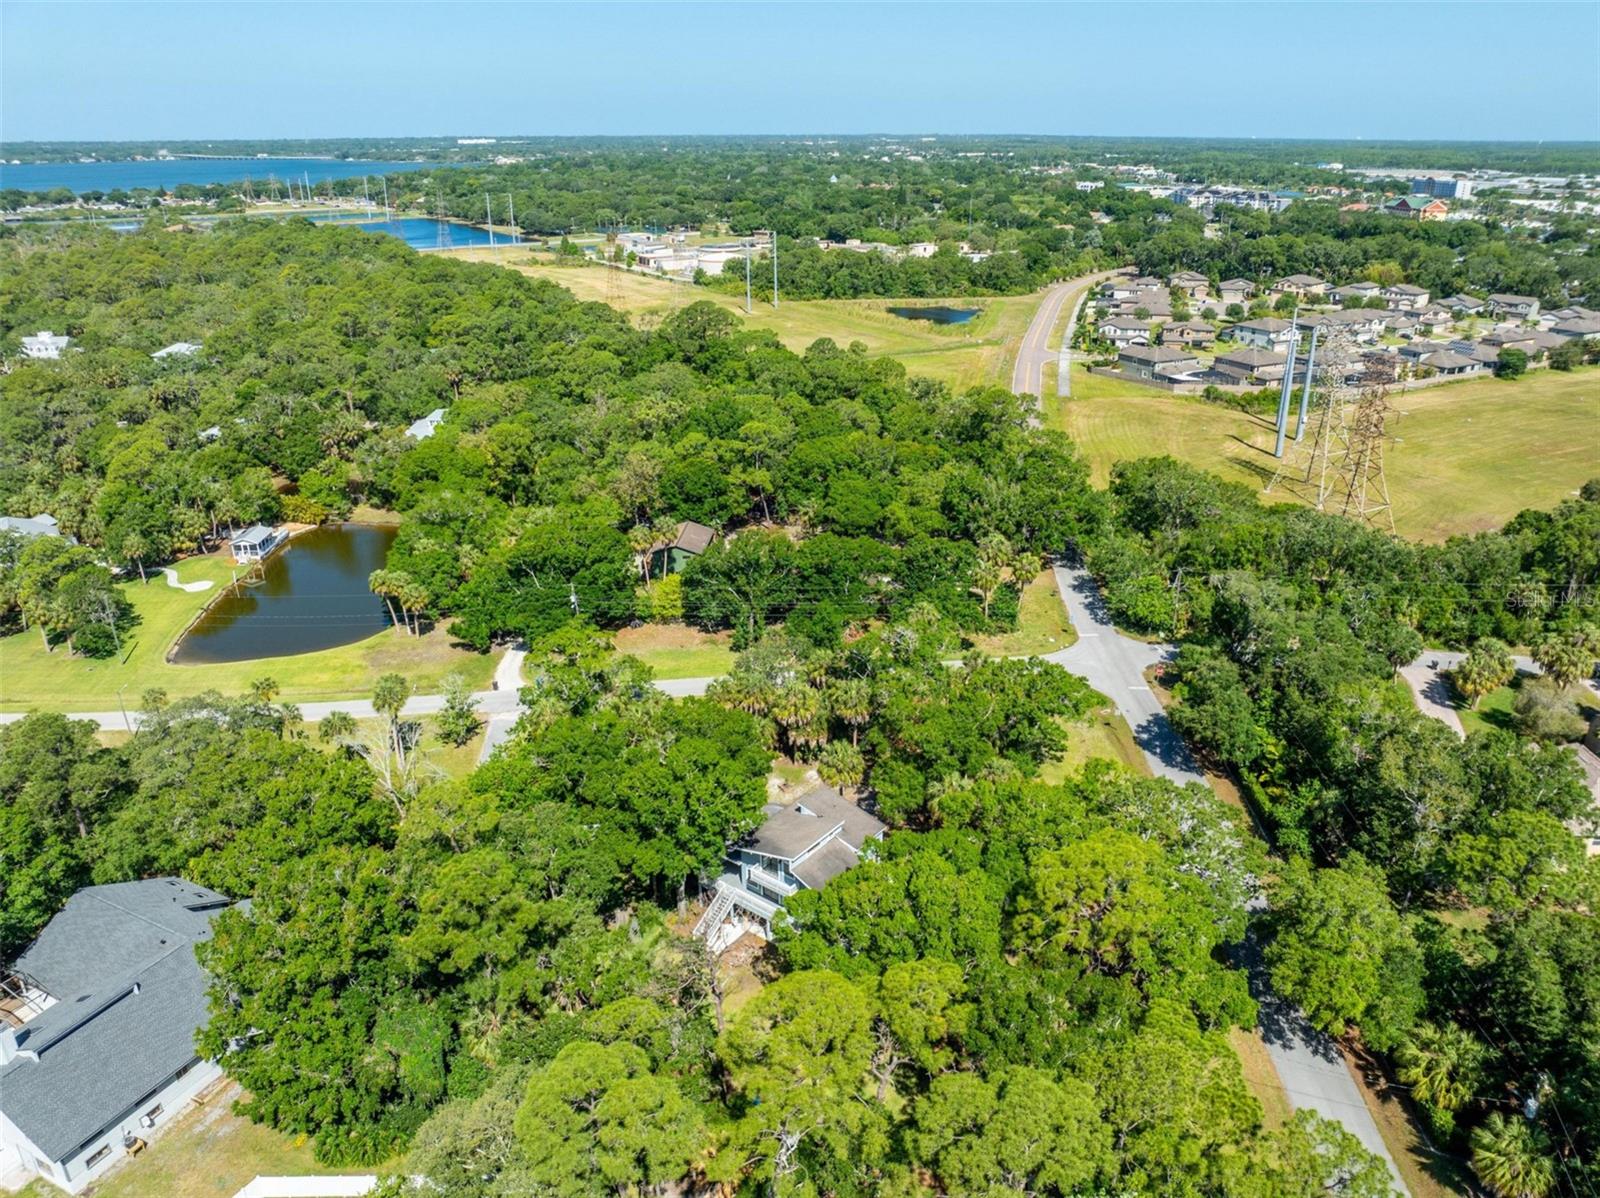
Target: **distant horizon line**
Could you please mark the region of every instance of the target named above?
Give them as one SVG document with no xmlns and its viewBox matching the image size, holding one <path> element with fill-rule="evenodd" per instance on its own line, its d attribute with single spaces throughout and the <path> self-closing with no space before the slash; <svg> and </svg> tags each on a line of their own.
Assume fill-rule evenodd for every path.
<svg viewBox="0 0 1600 1198">
<path fill-rule="evenodd" d="M 739 131 L 680 133 L 652 132 L 622 133 L 472 133 L 450 132 L 412 133 L 352 133 L 333 135 L 149 135 L 137 137 L 87 137 L 14 139 L 0 138 L 0 147 L 84 145 L 138 145 L 167 141 L 181 143 L 340 142 L 351 141 L 483 138 L 495 141 L 535 140 L 562 141 L 649 139 L 686 140 L 721 138 L 792 139 L 948 138 L 969 140 L 1004 139 L 1182 142 L 1260 142 L 1373 145 L 1441 145 L 1600 146 L 1600 139 L 1531 137 L 1519 138 L 1484 138 L 1405 136 L 1376 137 L 1309 135 L 1207 134 L 1008 132 L 957 133 L 922 130 L 885 130 L 868 132 L 806 131 L 778 132 Z"/>
</svg>

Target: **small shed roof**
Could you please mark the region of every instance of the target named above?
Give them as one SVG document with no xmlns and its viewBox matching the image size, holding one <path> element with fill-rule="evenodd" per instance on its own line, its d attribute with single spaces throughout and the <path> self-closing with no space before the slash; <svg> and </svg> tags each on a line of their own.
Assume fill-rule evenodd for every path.
<svg viewBox="0 0 1600 1198">
<path fill-rule="evenodd" d="M 230 544 L 257 545 L 271 539 L 276 534 L 274 528 L 260 524 L 256 524 L 235 535 L 231 539 Z"/>
<path fill-rule="evenodd" d="M 713 529 L 703 524 L 692 521 L 684 521 L 678 527 L 676 536 L 671 547 L 696 555 L 704 553 L 714 540 L 716 535 Z"/>
</svg>

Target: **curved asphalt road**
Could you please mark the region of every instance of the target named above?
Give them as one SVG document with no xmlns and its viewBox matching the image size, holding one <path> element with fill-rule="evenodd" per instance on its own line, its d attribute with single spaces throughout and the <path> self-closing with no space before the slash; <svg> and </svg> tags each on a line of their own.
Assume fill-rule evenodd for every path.
<svg viewBox="0 0 1600 1198">
<path fill-rule="evenodd" d="M 1138 641 L 1119 632 L 1112 624 L 1096 583 L 1084 569 L 1056 566 L 1055 579 L 1079 638 L 1072 646 L 1047 657 L 1083 677 L 1110 700 L 1128 724 L 1153 773 L 1180 783 L 1209 785 L 1182 738 L 1176 733 L 1144 677 L 1147 668 L 1172 659 L 1176 646 Z M 1252 993 L 1259 1003 L 1262 1036 L 1287 1097 L 1294 1108 L 1306 1108 L 1337 1121 L 1389 1166 L 1397 1194 L 1408 1193 L 1377 1126 L 1336 1043 L 1313 1028 L 1299 1011 L 1273 994 L 1254 942 L 1246 944 L 1242 962 L 1248 971 Z M 1265 906 L 1259 898 L 1251 903 L 1253 911 Z"/>
<path fill-rule="evenodd" d="M 1054 285 L 1046 293 L 1021 341 L 1012 373 L 1011 389 L 1015 394 L 1042 396 L 1042 368 L 1048 363 L 1057 360 L 1058 351 L 1049 347 L 1051 335 L 1068 300 L 1099 282 L 1124 272 L 1119 269 L 1080 277 Z"/>
</svg>

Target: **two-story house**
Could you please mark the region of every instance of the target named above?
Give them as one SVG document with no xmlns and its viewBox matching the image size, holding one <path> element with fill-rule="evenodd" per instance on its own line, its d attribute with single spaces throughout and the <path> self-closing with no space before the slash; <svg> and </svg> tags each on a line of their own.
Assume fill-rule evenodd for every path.
<svg viewBox="0 0 1600 1198">
<path fill-rule="evenodd" d="M 765 822 L 749 837 L 728 849 L 722 874 L 716 879 L 712 899 L 693 931 L 717 954 L 747 932 L 770 940 L 774 920 L 785 899 L 802 889 L 818 890 L 859 861 L 868 843 L 881 840 L 887 825 L 830 787 L 820 784 L 789 805 L 767 804 Z"/>
</svg>

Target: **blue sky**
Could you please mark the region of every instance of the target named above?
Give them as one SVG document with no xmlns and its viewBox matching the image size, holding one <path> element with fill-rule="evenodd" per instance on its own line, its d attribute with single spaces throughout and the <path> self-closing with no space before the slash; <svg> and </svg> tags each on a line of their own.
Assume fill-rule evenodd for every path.
<svg viewBox="0 0 1600 1198">
<path fill-rule="evenodd" d="M 0 140 L 507 134 L 994 132 L 1128 135 L 1585 140 L 1600 138 L 1600 3 L 1312 3 L 878 4 L 625 5 L 28 3 L 0 2 Z"/>
</svg>

